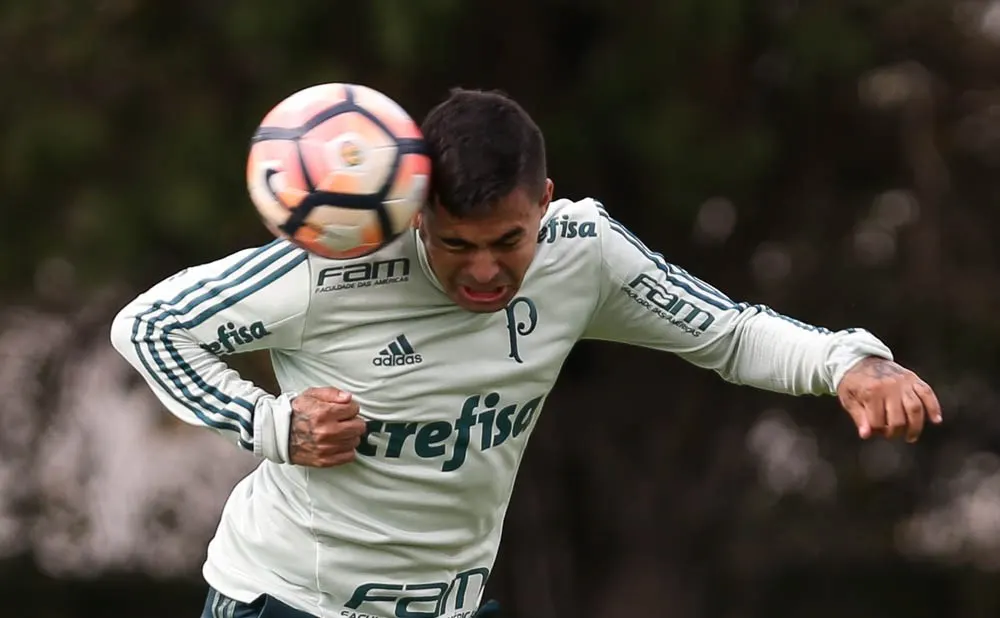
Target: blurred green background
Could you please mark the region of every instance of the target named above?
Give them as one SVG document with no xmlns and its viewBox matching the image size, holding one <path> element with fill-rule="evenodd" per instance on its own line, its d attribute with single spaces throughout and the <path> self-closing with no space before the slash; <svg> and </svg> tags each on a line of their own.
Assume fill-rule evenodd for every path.
<svg viewBox="0 0 1000 618">
<path fill-rule="evenodd" d="M 228 1 L 11 0 L 0 5 L 0 205 L 8 222 L 0 232 L 0 615 L 22 618 L 197 617 L 203 599 L 200 562 L 228 490 L 254 462 L 227 442 L 175 423 L 107 343 L 110 317 L 130 297 L 184 266 L 269 240 L 245 195 L 244 164 L 249 137 L 270 106 L 301 87 L 330 80 L 363 83 L 389 94 L 419 119 L 454 86 L 500 88 L 518 99 L 544 128 L 558 197 L 596 197 L 656 250 L 730 294 L 830 328 L 866 326 L 937 388 L 947 424 L 928 429 L 919 444 L 860 440 L 833 398 L 787 398 L 729 385 L 668 355 L 611 345 L 579 345 L 540 420 L 517 487 L 490 593 L 516 617 L 825 618 L 990 618 L 1000 615 L 1000 419 L 997 243 L 1000 157 L 1000 2 L 943 0 L 510 0 Z M 271 384 L 265 358 L 250 356 L 234 361 L 248 375 Z"/>
</svg>

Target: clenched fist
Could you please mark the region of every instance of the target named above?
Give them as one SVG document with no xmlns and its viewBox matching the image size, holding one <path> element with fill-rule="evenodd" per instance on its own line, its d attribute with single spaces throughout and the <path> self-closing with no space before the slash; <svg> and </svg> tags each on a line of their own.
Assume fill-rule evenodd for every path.
<svg viewBox="0 0 1000 618">
<path fill-rule="evenodd" d="M 356 448 L 366 430 L 366 422 L 358 416 L 359 407 L 350 394 L 333 387 L 309 388 L 292 400 L 291 425 L 289 437 L 289 457 L 292 464 L 313 467 L 330 467 L 353 461 Z"/>
<path fill-rule="evenodd" d="M 915 442 L 924 428 L 925 418 L 936 424 L 942 421 L 940 404 L 931 387 L 911 371 L 890 360 L 876 357 L 869 357 L 859 362 L 846 373 L 838 387 L 837 394 L 841 404 L 856 423 L 861 438 L 866 439 L 873 435 L 882 435 L 889 438 L 905 434 L 907 442 Z"/>
</svg>

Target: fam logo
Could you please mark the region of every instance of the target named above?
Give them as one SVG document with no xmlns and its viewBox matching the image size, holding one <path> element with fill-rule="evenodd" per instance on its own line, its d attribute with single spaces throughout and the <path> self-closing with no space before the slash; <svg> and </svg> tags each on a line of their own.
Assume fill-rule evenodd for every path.
<svg viewBox="0 0 1000 618">
<path fill-rule="evenodd" d="M 649 310 L 660 318 L 667 321 L 695 337 L 700 336 L 713 324 L 716 318 L 711 312 L 672 292 L 654 278 L 641 273 L 622 287 L 622 291 L 635 302 Z"/>
<path fill-rule="evenodd" d="M 235 353 L 238 347 L 252 343 L 272 334 L 267 330 L 262 321 L 256 321 L 249 325 L 236 325 L 231 322 L 219 326 L 217 330 L 217 341 L 201 344 L 201 348 L 213 354 L 219 355 Z"/>
<path fill-rule="evenodd" d="M 372 457 L 400 458 L 404 452 L 415 454 L 419 459 L 441 460 L 440 468 L 441 472 L 454 472 L 465 464 L 470 447 L 482 452 L 512 442 L 523 442 L 517 438 L 528 432 L 545 396 L 539 396 L 525 402 L 504 402 L 499 392 L 492 392 L 485 395 L 473 395 L 466 398 L 457 417 L 452 421 L 442 420 L 425 423 L 398 421 L 368 420 L 365 434 L 356 450 L 360 455 Z"/>
<path fill-rule="evenodd" d="M 341 266 L 333 266 L 325 268 L 319 271 L 315 285 L 315 293 L 321 293 L 349 289 L 364 288 L 405 282 L 409 280 L 411 261 L 407 258 L 397 258 L 388 260 L 365 262 Z"/>
<path fill-rule="evenodd" d="M 533 332 L 538 322 L 538 312 L 535 304 L 529 297 L 517 297 L 504 308 L 509 340 L 509 357 L 519 363 L 523 363 L 519 348 L 519 337 L 526 337 Z"/>
<path fill-rule="evenodd" d="M 457 573 L 450 581 L 366 583 L 357 586 L 345 606 L 349 610 L 339 614 L 346 618 L 365 618 L 376 615 L 368 612 L 377 611 L 379 604 L 388 603 L 395 618 L 419 618 L 430 617 L 471 618 L 476 615 L 476 605 L 484 590 L 491 570 L 483 565 Z M 365 613 L 356 613 L 363 605 Z"/>
<path fill-rule="evenodd" d="M 564 238 L 568 239 L 577 238 L 593 238 L 597 236 L 595 221 L 589 221 L 579 222 L 570 218 L 569 215 L 563 215 L 558 218 L 553 217 L 540 229 L 537 240 L 539 244 L 544 242 L 550 244 L 555 242 L 557 238 Z"/>
</svg>

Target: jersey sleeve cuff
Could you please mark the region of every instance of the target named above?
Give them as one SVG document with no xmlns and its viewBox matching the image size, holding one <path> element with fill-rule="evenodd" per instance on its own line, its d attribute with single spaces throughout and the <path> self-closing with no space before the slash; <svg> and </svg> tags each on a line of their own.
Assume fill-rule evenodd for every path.
<svg viewBox="0 0 1000 618">
<path fill-rule="evenodd" d="M 847 372 L 863 359 L 871 356 L 893 360 L 893 354 L 886 344 L 867 331 L 859 330 L 845 335 L 835 342 L 828 358 L 827 365 L 832 374 L 831 392 L 835 394 L 840 383 Z"/>
<path fill-rule="evenodd" d="M 289 441 L 291 414 L 291 401 L 295 397 L 295 393 L 285 393 L 275 398 L 263 398 L 259 400 L 255 410 L 254 425 L 254 455 L 278 463 L 289 463 Z"/>
</svg>

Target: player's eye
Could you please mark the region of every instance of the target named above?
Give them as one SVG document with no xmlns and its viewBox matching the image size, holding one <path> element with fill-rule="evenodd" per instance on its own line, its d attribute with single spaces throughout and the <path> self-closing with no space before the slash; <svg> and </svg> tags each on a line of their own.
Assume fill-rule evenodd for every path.
<svg viewBox="0 0 1000 618">
<path fill-rule="evenodd" d="M 515 248 L 519 245 L 524 236 L 522 235 L 515 236 L 502 239 L 495 243 L 495 247 L 508 250 Z"/>
<path fill-rule="evenodd" d="M 445 239 L 441 239 L 441 244 L 450 251 L 466 251 L 473 247 L 473 245 L 464 241 L 457 239 L 443 238 Z"/>
</svg>

